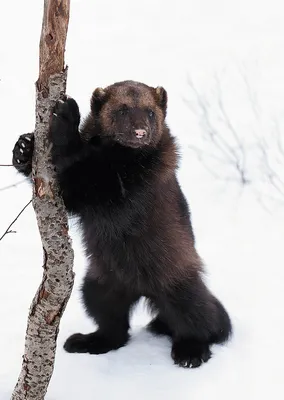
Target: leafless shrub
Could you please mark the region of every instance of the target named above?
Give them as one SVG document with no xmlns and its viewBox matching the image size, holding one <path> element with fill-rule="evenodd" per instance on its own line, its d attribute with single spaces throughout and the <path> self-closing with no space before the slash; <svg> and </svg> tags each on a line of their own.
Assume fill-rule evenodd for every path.
<svg viewBox="0 0 284 400">
<path fill-rule="evenodd" d="M 214 178 L 230 183 L 236 183 L 242 187 L 253 191 L 256 197 L 266 209 L 270 210 L 275 205 L 284 205 L 284 142 L 280 116 L 272 117 L 264 112 L 260 107 L 256 91 L 252 89 L 249 79 L 242 69 L 238 69 L 239 88 L 242 93 L 247 113 L 244 119 L 246 125 L 239 122 L 243 115 L 239 115 L 236 122 L 231 114 L 232 107 L 227 107 L 222 80 L 218 75 L 214 76 L 213 90 L 206 92 L 197 89 L 197 85 L 192 80 L 188 78 L 189 96 L 186 100 L 188 106 L 197 118 L 200 129 L 200 135 L 193 137 L 194 144 L 190 142 L 189 147 L 195 154 L 206 169 L 211 173 Z M 231 99 L 235 94 L 231 92 Z"/>
</svg>

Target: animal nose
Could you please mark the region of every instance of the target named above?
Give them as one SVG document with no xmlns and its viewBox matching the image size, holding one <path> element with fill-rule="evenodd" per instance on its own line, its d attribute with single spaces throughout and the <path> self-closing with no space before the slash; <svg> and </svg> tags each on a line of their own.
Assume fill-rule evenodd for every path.
<svg viewBox="0 0 284 400">
<path fill-rule="evenodd" d="M 141 138 L 145 136 L 147 133 L 145 129 L 136 129 L 135 132 L 137 138 Z"/>
</svg>

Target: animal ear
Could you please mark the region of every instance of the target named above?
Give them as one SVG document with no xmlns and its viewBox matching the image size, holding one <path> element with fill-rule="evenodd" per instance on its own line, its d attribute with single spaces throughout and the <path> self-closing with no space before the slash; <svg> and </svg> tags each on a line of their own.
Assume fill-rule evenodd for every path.
<svg viewBox="0 0 284 400">
<path fill-rule="evenodd" d="M 92 95 L 91 102 L 91 109 L 94 113 L 98 113 L 100 110 L 106 99 L 106 94 L 107 96 L 106 90 L 105 90 L 102 88 L 96 88 Z"/>
<path fill-rule="evenodd" d="M 167 107 L 167 94 L 166 90 L 162 87 L 158 87 L 155 89 L 157 101 L 160 107 L 165 111 L 166 111 Z"/>
</svg>

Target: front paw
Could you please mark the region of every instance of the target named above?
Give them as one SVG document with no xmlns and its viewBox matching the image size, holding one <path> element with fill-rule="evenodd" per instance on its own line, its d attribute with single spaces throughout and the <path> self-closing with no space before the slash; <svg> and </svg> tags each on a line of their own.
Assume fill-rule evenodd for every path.
<svg viewBox="0 0 284 400">
<path fill-rule="evenodd" d="M 14 167 L 20 172 L 27 176 L 30 175 L 32 168 L 32 160 L 34 145 L 34 137 L 33 133 L 27 133 L 29 134 L 24 134 L 20 136 L 14 147 L 13 152 L 13 157 L 12 162 Z"/>
<path fill-rule="evenodd" d="M 78 129 L 80 121 L 80 115 L 78 106 L 75 100 L 67 96 L 64 100 L 59 100 L 56 104 L 54 108 L 52 118 L 50 131 L 51 137 L 53 144 L 62 146 L 66 145 L 70 142 L 75 141 L 79 136 Z"/>
</svg>

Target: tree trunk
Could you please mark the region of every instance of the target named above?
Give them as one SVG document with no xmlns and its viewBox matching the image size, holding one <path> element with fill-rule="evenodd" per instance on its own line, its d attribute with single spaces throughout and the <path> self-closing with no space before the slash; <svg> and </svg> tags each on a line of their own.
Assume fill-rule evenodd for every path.
<svg viewBox="0 0 284 400">
<path fill-rule="evenodd" d="M 74 282 L 73 263 L 73 252 L 68 232 L 68 224 L 67 215 L 62 198 L 60 197 L 54 169 L 51 162 L 50 145 L 48 138 L 50 119 L 55 102 L 64 96 L 66 87 L 67 70 L 64 66 L 64 52 L 69 19 L 70 0 L 44 0 L 44 12 L 40 44 L 40 69 L 39 76 L 36 86 L 36 110 L 35 143 L 33 162 L 33 205 L 36 213 L 38 225 L 42 241 L 44 257 L 43 272 L 43 278 L 31 305 L 28 320 L 25 343 L 25 351 L 20 375 L 12 396 L 12 400 L 43 400 L 47 390 L 53 371 L 57 338 L 60 320 L 70 296 Z"/>
</svg>

